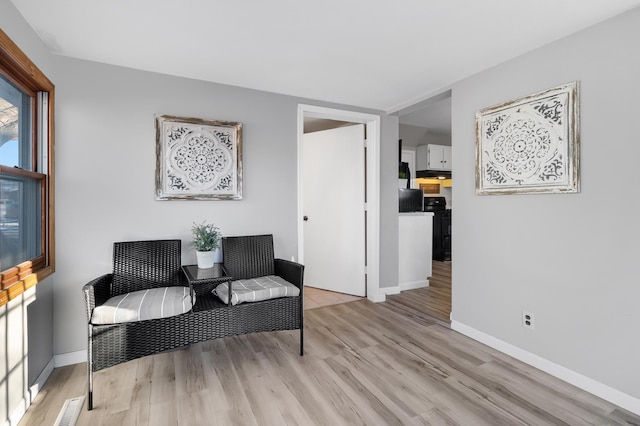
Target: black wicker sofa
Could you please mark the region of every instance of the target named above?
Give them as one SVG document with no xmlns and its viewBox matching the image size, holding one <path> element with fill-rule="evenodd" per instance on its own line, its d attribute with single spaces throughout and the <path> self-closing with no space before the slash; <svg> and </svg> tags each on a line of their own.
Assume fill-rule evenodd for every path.
<svg viewBox="0 0 640 426">
<path fill-rule="evenodd" d="M 168 350 L 207 340 L 251 333 L 282 330 L 300 330 L 300 355 L 303 356 L 303 284 L 304 266 L 294 262 L 274 258 L 273 235 L 223 237 L 223 267 L 227 275 L 235 280 L 274 275 L 278 276 L 299 288 L 299 296 L 285 297 L 235 305 L 225 304 L 206 287 L 192 287 L 181 270 L 181 240 L 166 240 L 119 242 L 114 243 L 113 260 L 113 272 L 94 279 L 82 287 L 88 321 L 88 387 L 87 410 L 93 409 L 93 373 L 124 362 Z M 112 297 L 140 290 L 171 286 L 191 287 L 190 293 L 195 296 L 195 303 L 189 312 L 164 318 L 100 325 L 92 324 L 92 311 Z"/>
</svg>

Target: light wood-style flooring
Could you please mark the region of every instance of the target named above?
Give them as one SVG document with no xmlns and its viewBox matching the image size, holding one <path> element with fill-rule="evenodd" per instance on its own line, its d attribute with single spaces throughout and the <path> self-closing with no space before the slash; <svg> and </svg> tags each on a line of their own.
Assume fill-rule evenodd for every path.
<svg viewBox="0 0 640 426">
<path fill-rule="evenodd" d="M 354 301 L 362 299 L 361 297 L 329 291 L 317 288 L 305 286 L 304 293 L 304 309 L 306 310 L 311 309 Z"/>
<path fill-rule="evenodd" d="M 390 303 L 396 304 L 400 307 L 408 308 L 421 313 L 429 315 L 446 323 L 450 323 L 451 305 L 452 281 L 452 261 L 433 261 L 432 263 L 432 275 L 429 280 L 429 287 L 421 288 L 409 291 L 404 291 L 396 295 L 388 295 L 386 300 Z"/>
<path fill-rule="evenodd" d="M 305 356 L 298 356 L 299 333 L 295 331 L 263 333 L 211 341 L 125 363 L 95 374 L 94 411 L 80 413 L 79 425 L 341 425 L 639 425 L 639 417 L 455 332 L 416 308 L 395 301 L 373 304 L 365 298 L 357 301 L 305 310 Z M 85 394 L 86 364 L 56 368 L 19 425 L 52 425 L 65 400 Z"/>
<path fill-rule="evenodd" d="M 630 413 L 455 332 L 429 316 L 398 302 L 373 303 L 362 299 L 357 301 L 305 310 L 305 356 L 298 356 L 298 331 L 290 331 L 255 334 L 211 341 L 125 363 L 95 374 L 94 411 L 82 410 L 78 425 L 453 425 L 640 425 L 640 417 Z M 85 394 L 86 364 L 56 368 L 19 425 L 52 425 L 65 400 Z"/>
<path fill-rule="evenodd" d="M 449 323 L 451 311 L 452 267 L 451 261 L 434 261 L 432 265 L 432 274 L 429 287 L 422 288 L 410 291 L 405 291 L 397 295 L 387 295 L 387 301 L 404 306 L 431 316 L 445 323 Z M 311 287 L 305 287 L 305 309 L 309 309 L 349 302 L 362 299 L 358 297 L 346 294 L 333 292 Z"/>
</svg>

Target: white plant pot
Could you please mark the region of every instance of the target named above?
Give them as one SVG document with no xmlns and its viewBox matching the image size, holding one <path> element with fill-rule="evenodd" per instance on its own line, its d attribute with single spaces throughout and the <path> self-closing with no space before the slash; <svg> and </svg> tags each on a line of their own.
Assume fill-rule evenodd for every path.
<svg viewBox="0 0 640 426">
<path fill-rule="evenodd" d="M 196 251 L 197 263 L 199 269 L 205 269 L 212 268 L 214 265 L 216 257 L 216 251 Z"/>
</svg>

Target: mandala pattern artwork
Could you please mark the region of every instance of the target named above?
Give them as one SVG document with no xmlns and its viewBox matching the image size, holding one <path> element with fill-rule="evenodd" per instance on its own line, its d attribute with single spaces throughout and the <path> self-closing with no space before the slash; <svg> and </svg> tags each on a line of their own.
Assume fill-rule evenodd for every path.
<svg viewBox="0 0 640 426">
<path fill-rule="evenodd" d="M 206 129 L 196 126 L 187 127 L 186 125 L 166 128 L 166 141 L 168 153 L 168 161 L 166 186 L 171 192 L 182 191 L 208 191 L 223 192 L 233 190 L 233 143 L 230 130 L 212 128 Z"/>
<path fill-rule="evenodd" d="M 156 115 L 156 200 L 242 200 L 242 123 L 236 122 L 165 115 Z"/>
<path fill-rule="evenodd" d="M 505 107 L 496 109 L 482 116 L 479 123 L 479 136 L 482 142 L 479 152 L 482 184 L 484 189 L 516 188 L 525 186 L 534 188 L 557 184 L 564 185 L 569 171 L 569 138 L 567 127 L 570 113 L 569 106 L 571 100 L 567 91 L 524 102 L 512 102 Z"/>
<path fill-rule="evenodd" d="M 210 130 L 198 129 L 189 130 L 183 127 L 167 129 L 167 142 L 169 146 L 169 159 L 171 167 L 167 171 L 167 175 L 171 177 L 169 185 L 171 190 L 182 189 L 212 189 L 218 191 L 229 190 L 232 184 L 233 147 L 230 133 L 214 129 Z"/>
</svg>

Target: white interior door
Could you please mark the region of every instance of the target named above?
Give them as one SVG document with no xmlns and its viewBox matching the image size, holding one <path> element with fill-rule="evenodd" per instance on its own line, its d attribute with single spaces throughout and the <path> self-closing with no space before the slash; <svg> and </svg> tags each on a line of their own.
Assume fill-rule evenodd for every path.
<svg viewBox="0 0 640 426">
<path fill-rule="evenodd" d="M 364 125 L 360 124 L 352 126 L 304 134 L 302 172 L 304 221 L 303 225 L 304 245 L 305 285 L 338 292 L 360 296 L 365 296 L 366 289 L 365 272 L 365 164 Z"/>
</svg>

